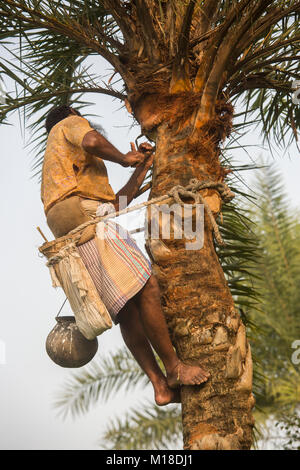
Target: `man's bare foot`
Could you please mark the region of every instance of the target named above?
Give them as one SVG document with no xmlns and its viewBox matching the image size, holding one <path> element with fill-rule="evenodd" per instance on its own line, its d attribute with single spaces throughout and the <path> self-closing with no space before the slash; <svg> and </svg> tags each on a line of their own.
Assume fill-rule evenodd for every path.
<svg viewBox="0 0 300 470">
<path fill-rule="evenodd" d="M 167 373 L 167 382 L 169 387 L 173 389 L 182 385 L 199 385 L 207 381 L 210 375 L 207 371 L 198 366 L 188 365 L 180 361 L 179 361 L 176 367 L 172 371 Z"/>
<path fill-rule="evenodd" d="M 181 403 L 180 391 L 177 389 L 178 390 L 171 389 L 168 385 L 167 380 L 161 380 L 161 381 L 155 384 L 153 384 L 155 397 L 155 401 L 158 406 L 162 406 L 166 405 L 170 403 Z"/>
</svg>

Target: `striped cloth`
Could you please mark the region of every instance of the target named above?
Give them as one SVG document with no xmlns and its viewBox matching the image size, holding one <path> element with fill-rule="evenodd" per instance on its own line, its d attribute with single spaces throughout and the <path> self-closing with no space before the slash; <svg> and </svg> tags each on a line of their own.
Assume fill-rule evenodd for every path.
<svg viewBox="0 0 300 470">
<path fill-rule="evenodd" d="M 125 229 L 111 220 L 107 220 L 97 224 L 97 237 L 77 247 L 81 257 L 96 287 L 100 297 L 107 309 L 114 323 L 118 323 L 117 314 L 128 301 L 131 298 L 141 290 L 151 275 L 151 264 L 138 247 L 135 241 Z M 97 211 L 97 215 L 103 215 L 108 206 L 114 207 L 110 204 L 101 204 Z"/>
</svg>

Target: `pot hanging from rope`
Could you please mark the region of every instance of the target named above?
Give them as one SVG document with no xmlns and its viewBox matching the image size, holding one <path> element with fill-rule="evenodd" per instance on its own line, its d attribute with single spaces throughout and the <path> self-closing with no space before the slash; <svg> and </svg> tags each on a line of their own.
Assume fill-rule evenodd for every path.
<svg viewBox="0 0 300 470">
<path fill-rule="evenodd" d="M 84 366 L 93 359 L 98 349 L 98 339 L 89 340 L 85 338 L 78 328 L 75 321 L 75 317 L 69 316 L 65 316 L 63 317 L 56 317 L 57 324 L 55 326 L 48 335 L 46 342 L 46 350 L 48 355 L 56 364 L 66 368 L 78 368 Z"/>
</svg>

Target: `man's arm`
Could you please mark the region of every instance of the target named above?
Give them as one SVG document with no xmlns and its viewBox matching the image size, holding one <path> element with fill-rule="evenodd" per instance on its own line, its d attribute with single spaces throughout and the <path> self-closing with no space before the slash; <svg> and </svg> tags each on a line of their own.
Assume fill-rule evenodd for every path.
<svg viewBox="0 0 300 470">
<path fill-rule="evenodd" d="M 134 145 L 135 144 L 131 143 L 131 150 L 125 154 L 122 153 L 118 150 L 106 139 L 101 134 L 94 130 L 86 133 L 82 141 L 82 146 L 85 151 L 98 157 L 104 160 L 112 161 L 121 165 L 124 167 L 128 167 L 129 166 L 134 167 L 139 165 L 145 160 L 146 156 L 145 154 L 141 152 L 136 150 Z"/>
<path fill-rule="evenodd" d="M 116 195 L 116 199 L 114 203 L 115 208 L 118 212 L 120 203 L 119 202 L 119 196 L 127 196 L 127 204 L 128 206 L 137 193 L 139 189 L 143 182 L 147 172 L 151 166 L 153 162 L 153 153 L 145 152 L 147 156 L 143 163 L 138 166 L 132 175 L 127 183 Z"/>
</svg>

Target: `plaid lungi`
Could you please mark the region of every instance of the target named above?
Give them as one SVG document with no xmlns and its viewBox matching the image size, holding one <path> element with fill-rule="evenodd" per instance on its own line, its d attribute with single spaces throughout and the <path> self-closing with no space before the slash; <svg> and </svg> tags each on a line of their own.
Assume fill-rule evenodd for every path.
<svg viewBox="0 0 300 470">
<path fill-rule="evenodd" d="M 148 259 L 144 255 L 126 229 L 109 219 L 98 224 L 95 238 L 79 246 L 78 250 L 83 261 L 95 285 L 101 299 L 105 305 L 114 323 L 118 323 L 117 314 L 130 298 L 137 294 L 145 284 L 151 275 L 151 265 Z M 96 201 L 81 200 L 82 206 L 88 214 L 87 207 L 88 205 L 95 208 Z M 109 204 L 100 204 L 98 203 L 97 215 L 102 215 Z M 89 211 L 89 215 L 93 214 Z"/>
</svg>

